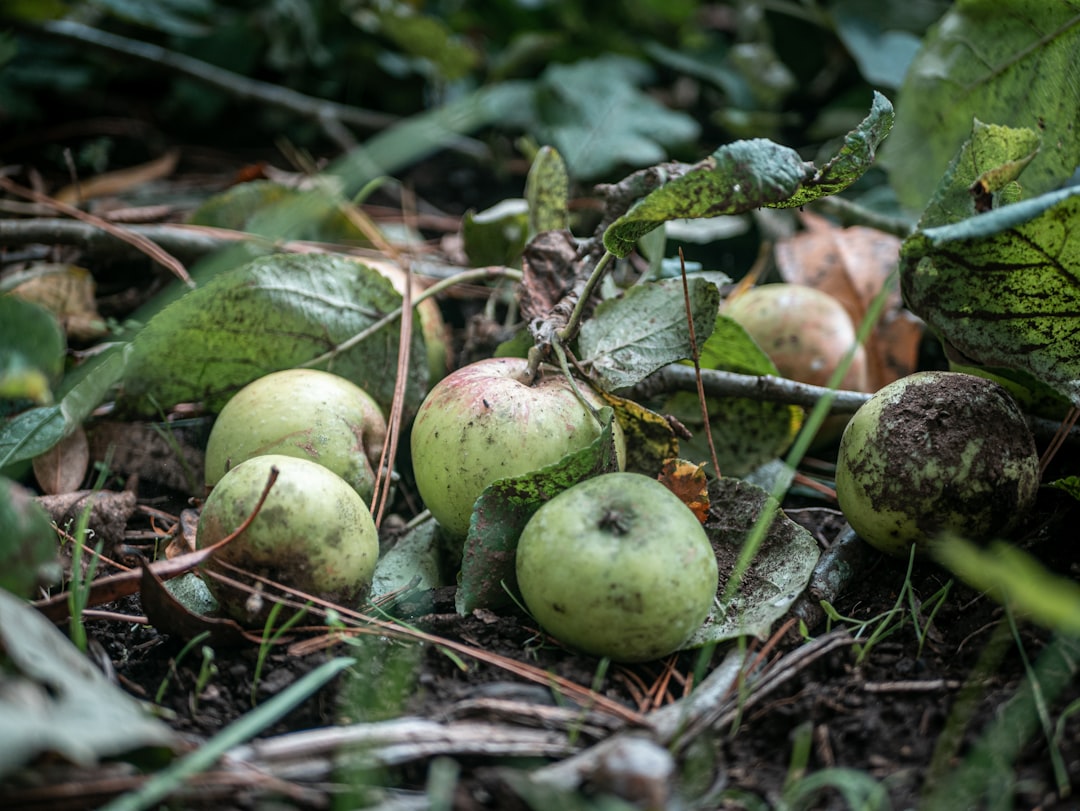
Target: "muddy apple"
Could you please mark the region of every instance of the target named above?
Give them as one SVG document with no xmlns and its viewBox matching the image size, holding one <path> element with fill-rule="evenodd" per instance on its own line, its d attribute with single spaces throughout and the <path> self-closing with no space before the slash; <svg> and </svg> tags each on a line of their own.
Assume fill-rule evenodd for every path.
<svg viewBox="0 0 1080 811">
<path fill-rule="evenodd" d="M 883 387 L 854 414 L 841 439 L 836 472 L 836 488 L 839 505 L 854 530 L 868 543 L 889 554 L 906 556 L 913 544 L 922 552 L 943 529 L 974 541 L 1005 536 L 1032 507 L 1040 484 L 1039 461 L 1034 439 L 1017 404 L 1003 387 L 985 378 L 965 374 L 933 371 L 913 374 Z"/>
<path fill-rule="evenodd" d="M 443 379 L 431 390 L 420 408 L 412 429 L 411 452 L 417 488 L 427 508 L 449 535 L 463 538 L 467 533 L 475 501 L 489 484 L 499 479 L 524 474 L 556 462 L 569 453 L 583 449 L 598 438 L 602 428 L 590 409 L 582 403 L 559 371 L 545 371 L 530 385 L 526 379 L 527 361 L 519 358 L 490 358 L 460 368 Z M 621 468 L 626 454 L 622 430 L 614 426 L 616 448 Z M 595 409 L 604 403 L 582 382 L 578 388 Z"/>
</svg>

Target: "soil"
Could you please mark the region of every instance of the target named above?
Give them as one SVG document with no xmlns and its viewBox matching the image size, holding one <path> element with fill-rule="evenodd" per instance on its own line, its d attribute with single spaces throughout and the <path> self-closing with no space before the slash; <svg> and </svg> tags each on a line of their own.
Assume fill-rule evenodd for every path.
<svg viewBox="0 0 1080 811">
<path fill-rule="evenodd" d="M 127 692 L 148 702 L 194 748 L 313 669 L 339 654 L 355 655 L 356 665 L 258 735 L 262 740 L 336 726 L 416 717 L 447 725 L 476 720 L 510 731 L 555 732 L 566 753 L 544 756 L 538 748 L 487 754 L 477 745 L 427 751 L 418 746 L 374 771 L 305 771 L 302 763 L 279 764 L 258 776 L 222 769 L 189 784 L 175 808 L 356 807 L 361 799 L 396 808 L 426 807 L 425 793 L 449 782 L 444 807 L 475 809 L 643 807 L 649 801 L 670 808 L 845 808 L 855 806 L 834 787 L 793 800 L 800 776 L 831 775 L 839 787 L 859 772 L 881 782 L 889 804 L 857 806 L 900 809 L 922 807 L 924 793 L 947 782 L 970 759 L 979 739 L 1001 716 L 1053 639 L 1049 633 L 1021 621 L 1014 625 L 997 602 L 962 585 L 930 562 L 916 561 L 908 580 L 908 561 L 863 553 L 850 583 L 830 600 L 840 618 L 800 629 L 798 623 L 778 623 L 775 637 L 750 643 L 753 673 L 774 675 L 769 692 L 747 674 L 744 693 L 726 697 L 735 709 L 672 748 L 677 775 L 671 795 L 646 765 L 620 772 L 607 760 L 572 783 L 582 799 L 546 804 L 521 786 L 520 774 L 623 735 L 641 717 L 683 698 L 730 655 L 730 646 L 641 665 L 602 667 L 597 660 L 568 651 L 544 636 L 521 614 L 455 613 L 452 589 L 436 590 L 407 617 L 411 626 L 460 646 L 409 644 L 373 634 L 306 652 L 304 645 L 324 632 L 296 631 L 260 664 L 258 646 L 199 648 L 181 654 L 185 641 L 135 620 L 90 620 L 88 627 L 101 667 Z M 1013 761 L 1003 760 L 960 808 L 1077 809 L 1080 777 L 1080 712 L 1080 686 L 1074 678 L 1043 707 L 1044 725 L 1034 725 Z M 5 808 L 89 808 L 142 782 L 138 774 L 37 763 L 50 780 L 35 787 L 16 781 L 0 788 Z M 1045 491 L 1018 541 L 1058 571 L 1077 572 L 1078 558 L 1071 532 L 1078 511 L 1064 494 Z M 148 483 L 136 486 L 139 506 L 126 527 L 128 538 L 152 538 L 179 521 L 187 497 L 176 489 Z M 838 541 L 843 523 L 832 501 L 798 494 L 783 505 L 825 547 Z M 454 300 L 452 318 L 460 345 L 469 340 L 480 355 L 477 302 Z M 389 527 L 409 518 L 416 501 L 405 477 Z M 540 684 L 493 662 L 495 656 L 548 672 L 552 681 Z M 138 619 L 144 611 L 137 594 L 99 608 Z M 112 294 L 131 289 L 130 270 L 112 269 Z M 560 678 L 595 692 L 593 703 L 561 686 Z M 824 643 L 819 656 L 800 659 L 800 651 L 814 650 L 812 638 Z M 629 804 L 600 803 L 604 793 L 625 798 Z M 418 180 L 435 170 L 427 164 L 416 171 Z"/>
</svg>

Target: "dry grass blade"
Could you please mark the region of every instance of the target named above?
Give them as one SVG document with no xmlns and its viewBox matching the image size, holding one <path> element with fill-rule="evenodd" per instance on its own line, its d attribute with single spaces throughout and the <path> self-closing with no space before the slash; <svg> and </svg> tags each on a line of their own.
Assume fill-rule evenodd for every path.
<svg viewBox="0 0 1080 811">
<path fill-rule="evenodd" d="M 124 228 L 33 190 L 21 186 L 4 177 L 0 177 L 0 187 L 13 194 L 50 207 L 59 212 L 98 228 L 133 246 L 166 268 L 189 287 L 196 286 L 182 263 L 158 245 L 144 236 Z"/>
</svg>

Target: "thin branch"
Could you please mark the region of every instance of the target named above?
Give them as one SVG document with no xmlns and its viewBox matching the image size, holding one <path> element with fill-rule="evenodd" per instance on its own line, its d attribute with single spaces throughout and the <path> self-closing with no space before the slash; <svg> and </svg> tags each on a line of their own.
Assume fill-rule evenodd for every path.
<svg viewBox="0 0 1080 811">
<path fill-rule="evenodd" d="M 384 129 L 399 121 L 394 116 L 312 97 L 283 87 L 245 77 L 183 54 L 155 45 L 119 36 L 69 20 L 46 21 L 38 29 L 30 29 L 59 39 L 133 59 L 183 75 L 223 91 L 236 99 L 253 101 L 285 109 L 302 117 L 317 121 L 330 139 L 346 150 L 355 146 L 355 141 L 341 125 L 346 124 L 368 130 Z"/>
</svg>

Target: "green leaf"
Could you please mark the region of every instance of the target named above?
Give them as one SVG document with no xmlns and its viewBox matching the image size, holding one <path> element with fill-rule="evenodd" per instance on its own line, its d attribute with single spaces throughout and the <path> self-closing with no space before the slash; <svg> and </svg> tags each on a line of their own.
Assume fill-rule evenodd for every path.
<svg viewBox="0 0 1080 811">
<path fill-rule="evenodd" d="M 369 597 L 376 598 L 400 590 L 411 584 L 416 590 L 429 590 L 444 585 L 441 574 L 441 548 L 438 524 L 433 521 L 428 521 L 414 528 L 398 539 L 394 544 L 377 562 Z"/>
<path fill-rule="evenodd" d="M 0 469 L 14 462 L 32 458 L 48 450 L 84 422 L 123 375 L 127 362 L 129 345 L 120 345 L 98 356 L 69 375 L 62 385 L 62 395 L 59 403 L 25 411 L 0 425 Z"/>
<path fill-rule="evenodd" d="M 726 476 L 743 476 L 786 451 L 802 424 L 803 410 L 787 404 L 740 398 L 707 398 L 711 435 L 721 473 Z M 777 375 L 778 371 L 769 357 L 737 322 L 724 315 L 717 315 L 712 333 L 703 346 L 699 361 L 702 368 L 754 375 Z M 667 399 L 662 410 L 679 419 L 693 434 L 680 442 L 680 454 L 694 463 L 712 462 L 697 395 L 689 392 L 677 392 Z"/>
<path fill-rule="evenodd" d="M 602 388 L 613 390 L 634 385 L 662 366 L 691 357 L 692 351 L 681 279 L 634 286 L 622 297 L 605 301 L 598 306 L 593 317 L 583 323 L 579 340 L 580 356 L 597 374 Z M 716 286 L 701 278 L 688 280 L 690 306 L 699 346 L 703 344 L 715 319 L 720 297 Z"/>
<path fill-rule="evenodd" d="M 1080 188 L 1072 187 L 980 214 L 957 223 L 917 232 L 906 240 L 901 249 L 901 285 L 908 307 L 923 319 L 954 349 L 979 365 L 1024 370 L 1080 406 L 1080 333 L 1077 328 L 1080 296 Z"/>
<path fill-rule="evenodd" d="M 934 544 L 932 550 L 935 558 L 968 584 L 1016 610 L 1034 622 L 1067 635 L 1080 635 L 1080 584 L 1066 577 L 1055 575 L 1027 553 L 1006 542 L 996 540 L 986 549 L 951 535 Z"/>
<path fill-rule="evenodd" d="M 569 179 L 564 161 L 558 151 L 549 146 L 544 146 L 537 152 L 526 180 L 525 195 L 528 205 L 530 235 L 553 230 L 569 230 Z"/>
<path fill-rule="evenodd" d="M 786 614 L 792 604 L 805 589 L 819 557 L 818 545 L 810 533 L 777 509 L 775 517 L 757 554 L 742 580 L 738 590 L 728 603 L 715 606 L 703 625 L 684 647 L 690 648 L 747 635 L 766 639 L 774 622 Z M 720 570 L 718 597 L 726 592 L 727 579 L 751 530 L 771 496 L 761 488 L 738 479 L 720 478 L 710 484 L 710 502 L 724 508 L 711 511 L 705 529 L 716 552 Z"/>
<path fill-rule="evenodd" d="M 566 162 L 570 175 L 579 180 L 594 179 L 621 166 L 642 167 L 665 160 L 668 147 L 693 142 L 701 128 L 691 116 L 668 109 L 637 87 L 649 78 L 649 70 L 643 63 L 621 56 L 607 55 L 569 65 L 556 63 L 549 66 L 539 80 L 535 109 L 538 119 L 532 127 L 535 140 L 555 147 Z"/>
<path fill-rule="evenodd" d="M 871 111 L 858 127 L 847 135 L 839 152 L 819 170 L 813 163 L 803 161 L 796 151 L 765 139 L 738 141 L 719 148 L 708 159 L 693 167 L 671 166 L 672 178 L 637 202 L 604 232 L 604 243 L 607 250 L 619 257 L 629 255 L 640 237 L 667 221 L 686 218 L 693 219 L 741 213 L 762 207 L 797 207 L 824 196 L 838 193 L 856 181 L 870 167 L 877 147 L 890 131 L 893 118 L 892 104 L 883 96 L 875 92 Z"/>
<path fill-rule="evenodd" d="M 4 777 L 40 755 L 55 753 L 76 764 L 88 767 L 108 757 L 148 746 L 172 746 L 178 743 L 168 727 L 145 711 L 139 703 L 109 681 L 48 619 L 22 600 L 0 588 L 0 649 L 4 652 L 1 676 L 5 686 L 0 697 L 0 777 Z"/>
<path fill-rule="evenodd" d="M 553 464 L 530 473 L 498 480 L 487 487 L 476 502 L 465 544 L 459 585 L 456 596 L 457 610 L 464 615 L 478 608 L 502 609 L 514 606 L 506 588 L 516 594 L 516 550 L 519 537 L 528 521 L 541 505 L 578 482 L 602 473 L 616 471 L 617 465 L 612 429 L 613 410 L 606 406 L 597 412 L 603 429 L 600 436 L 587 447 L 570 454 Z"/>
<path fill-rule="evenodd" d="M 289 255 L 266 256 L 221 274 L 158 313 L 136 337 L 119 405 L 137 412 L 149 412 L 181 402 L 201 401 L 212 411 L 219 410 L 234 392 L 249 382 L 268 373 L 309 363 L 401 307 L 401 297 L 385 277 L 360 263 L 336 255 Z M 362 387 L 388 412 L 394 388 L 399 325 L 396 319 L 319 367 L 340 375 Z M 425 393 L 427 376 L 426 355 L 420 330 L 414 331 L 406 393 L 406 412 L 413 412 Z"/>
<path fill-rule="evenodd" d="M 916 211 L 924 206 L 954 154 L 969 133 L 973 119 L 1019 127 L 1038 127 L 1042 132 L 1044 148 L 1024 177 L 1029 194 L 1040 194 L 1057 187 L 1072 175 L 1080 159 L 1080 82 L 1076 82 L 1076 56 L 1080 51 L 1080 14 L 1074 4 L 1039 0 L 964 0 L 957 3 L 928 34 L 907 75 L 898 99 L 898 124 L 887 148 L 882 153 L 882 164 L 890 170 L 890 180 L 903 205 Z"/>
<path fill-rule="evenodd" d="M 0 477 L 0 589 L 28 599 L 36 586 L 59 578 L 60 574 L 57 558 L 57 536 L 51 526 L 49 515 L 34 501 L 31 492 L 8 479 Z M 48 572 L 50 563 L 56 572 Z"/>
<path fill-rule="evenodd" d="M 955 223 L 977 213 L 975 192 L 991 196 L 1009 187 L 1037 154 L 1040 141 L 1038 133 L 1029 129 L 988 125 L 975 120 L 970 140 L 965 142 L 945 173 L 919 223 L 921 229 Z"/>
<path fill-rule="evenodd" d="M 11 295 L 2 295 L 0 299 L 0 399 L 28 399 L 41 405 L 52 401 L 51 387 L 58 381 L 63 370 L 66 342 L 64 334 L 56 318 L 46 309 Z"/>
<path fill-rule="evenodd" d="M 1080 500 L 1080 476 L 1069 476 L 1063 479 L 1059 479 L 1046 483 L 1046 486 L 1052 487 L 1063 491 L 1070 495 L 1074 500 Z"/>
<path fill-rule="evenodd" d="M 462 220 L 461 231 L 465 251 L 472 266 L 509 265 L 519 262 L 527 240 L 529 216 L 528 205 L 524 199 L 512 198 L 503 201 L 481 212 L 467 211 Z"/>
</svg>

